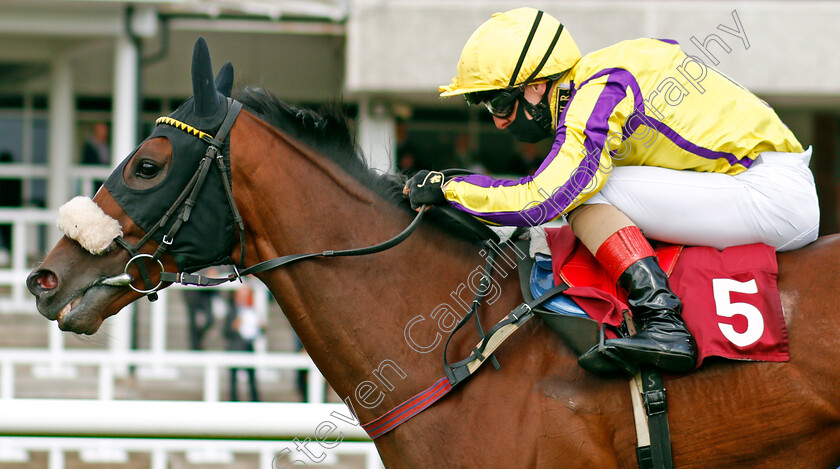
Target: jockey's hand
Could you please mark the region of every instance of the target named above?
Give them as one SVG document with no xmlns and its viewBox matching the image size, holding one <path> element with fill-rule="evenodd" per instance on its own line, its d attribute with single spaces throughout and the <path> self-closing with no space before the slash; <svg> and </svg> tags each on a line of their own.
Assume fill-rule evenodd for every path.
<svg viewBox="0 0 840 469">
<path fill-rule="evenodd" d="M 412 209 L 416 210 L 421 206 L 425 204 L 431 205 L 446 203 L 447 200 L 443 190 L 444 177 L 442 173 L 437 171 L 420 170 L 408 180 L 403 190 L 403 194 L 408 196 Z"/>
</svg>

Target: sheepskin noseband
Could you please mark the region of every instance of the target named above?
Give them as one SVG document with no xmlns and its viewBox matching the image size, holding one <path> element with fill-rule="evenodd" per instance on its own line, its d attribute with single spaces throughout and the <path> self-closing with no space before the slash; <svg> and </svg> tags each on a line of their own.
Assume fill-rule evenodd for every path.
<svg viewBox="0 0 840 469">
<path fill-rule="evenodd" d="M 108 250 L 114 239 L 122 235 L 121 227 L 118 221 L 107 215 L 91 198 L 79 196 L 72 199 L 59 208 L 58 213 L 57 227 L 68 237 L 76 241 L 85 249 L 96 256 Z"/>
</svg>

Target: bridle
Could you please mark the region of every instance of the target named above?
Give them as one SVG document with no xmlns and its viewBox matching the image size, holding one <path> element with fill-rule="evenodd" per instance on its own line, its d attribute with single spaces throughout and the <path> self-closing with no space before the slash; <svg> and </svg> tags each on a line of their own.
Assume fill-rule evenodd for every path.
<svg viewBox="0 0 840 469">
<path fill-rule="evenodd" d="M 121 236 L 114 239 L 115 243 L 125 249 L 130 255 L 122 274 L 101 280 L 99 284 L 113 286 L 127 286 L 153 301 L 157 299 L 157 291 L 169 283 L 198 286 L 214 286 L 237 280 L 242 281 L 242 277 L 287 265 L 298 261 L 320 257 L 342 257 L 372 254 L 389 249 L 404 241 L 418 226 L 424 215 L 426 206 L 421 207 L 414 219 L 402 232 L 389 240 L 373 246 L 346 250 L 331 250 L 314 253 L 292 254 L 264 261 L 247 268 L 244 267 L 246 248 L 244 232 L 244 223 L 234 200 L 222 149 L 242 108 L 242 103 L 229 98 L 227 112 L 215 137 L 170 117 L 161 117 L 156 120 L 156 125 L 168 125 L 186 132 L 207 143 L 208 147 L 194 174 L 175 201 L 154 226 L 134 246 Z M 171 247 L 180 228 L 188 221 L 214 159 L 218 167 L 228 205 L 238 232 L 240 247 L 239 265 L 233 265 L 234 272 L 225 277 L 215 278 L 192 273 L 166 271 L 161 258 Z M 177 211 L 177 217 L 153 254 L 139 252 L 144 245 L 175 216 Z M 144 285 L 142 289 L 133 285 L 134 279 L 128 270 L 135 263 Z M 146 262 L 160 269 L 159 281 L 154 285 Z"/>
</svg>

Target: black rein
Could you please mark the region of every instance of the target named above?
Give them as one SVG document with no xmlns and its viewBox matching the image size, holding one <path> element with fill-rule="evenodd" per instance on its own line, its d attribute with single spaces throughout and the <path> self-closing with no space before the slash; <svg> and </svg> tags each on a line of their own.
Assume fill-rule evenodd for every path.
<svg viewBox="0 0 840 469">
<path fill-rule="evenodd" d="M 413 221 L 400 233 L 391 239 L 379 244 L 368 247 L 344 250 L 328 250 L 323 252 L 287 255 L 264 261 L 242 270 L 237 270 L 226 277 L 217 278 L 202 276 L 198 274 L 161 272 L 161 281 L 177 283 L 184 285 L 205 286 L 214 286 L 239 279 L 243 276 L 262 272 L 297 262 L 302 260 L 321 257 L 346 257 L 372 254 L 384 251 L 398 245 L 410 236 L 417 227 L 422 219 L 427 206 L 423 205 L 419 210 Z"/>
</svg>

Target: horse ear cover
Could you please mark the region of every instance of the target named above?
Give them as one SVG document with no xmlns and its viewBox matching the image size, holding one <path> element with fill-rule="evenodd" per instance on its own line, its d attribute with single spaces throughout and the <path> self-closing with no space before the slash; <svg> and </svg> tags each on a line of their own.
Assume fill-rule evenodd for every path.
<svg viewBox="0 0 840 469">
<path fill-rule="evenodd" d="M 192 62 L 192 84 L 194 101 L 193 104 L 193 110 L 196 115 L 200 117 L 209 117 L 215 115 L 221 105 L 214 80 L 210 55 L 208 47 L 204 37 L 199 37 L 195 44 Z"/>
<path fill-rule="evenodd" d="M 215 80 L 215 86 L 218 92 L 229 98 L 231 95 L 233 83 L 233 67 L 231 62 L 226 62 L 220 70 Z"/>
</svg>

